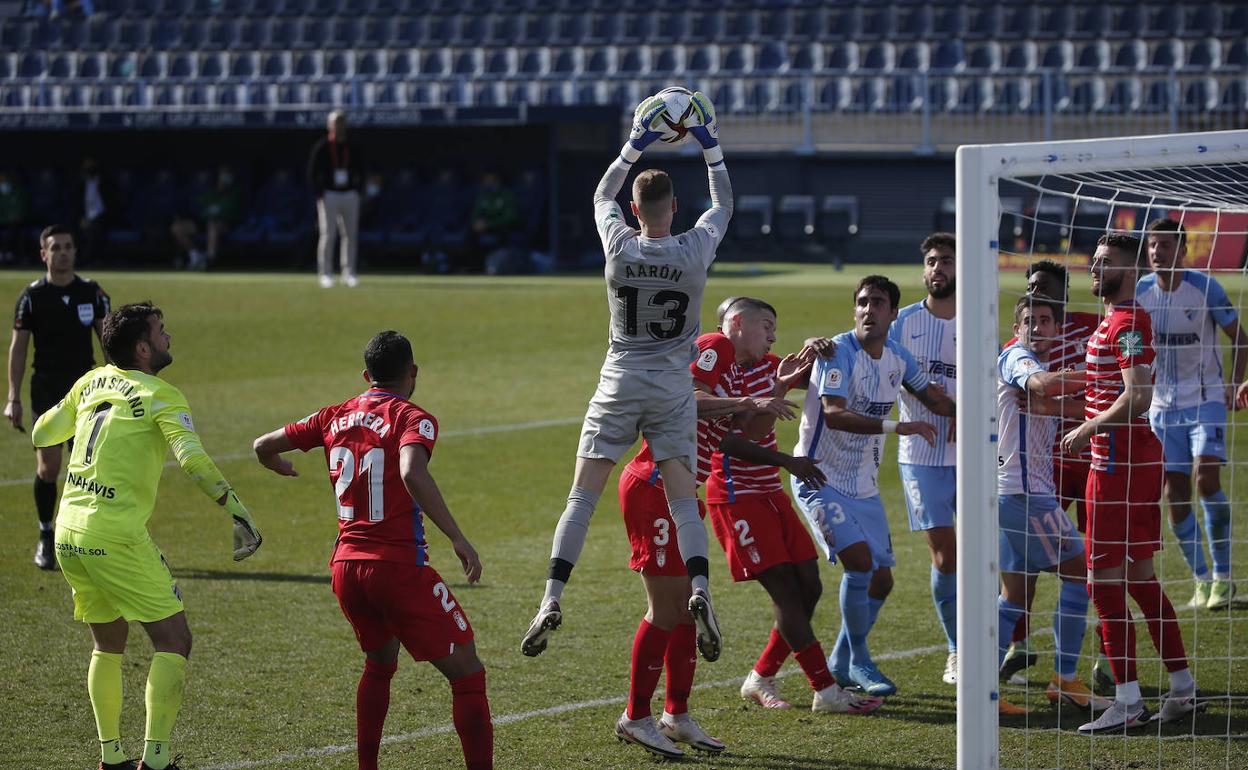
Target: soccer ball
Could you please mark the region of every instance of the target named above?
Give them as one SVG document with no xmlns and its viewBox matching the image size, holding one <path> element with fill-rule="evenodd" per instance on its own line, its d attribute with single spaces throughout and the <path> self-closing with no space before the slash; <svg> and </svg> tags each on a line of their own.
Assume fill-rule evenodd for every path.
<svg viewBox="0 0 1248 770">
<path fill-rule="evenodd" d="M 692 102 L 692 92 L 682 87 L 669 87 L 655 94 L 664 101 L 667 107 L 660 117 L 660 123 L 653 128 L 661 129 L 659 139 L 666 144 L 673 145 L 679 143 L 687 138 L 688 134 L 686 124 L 694 115 L 694 110 Z"/>
</svg>

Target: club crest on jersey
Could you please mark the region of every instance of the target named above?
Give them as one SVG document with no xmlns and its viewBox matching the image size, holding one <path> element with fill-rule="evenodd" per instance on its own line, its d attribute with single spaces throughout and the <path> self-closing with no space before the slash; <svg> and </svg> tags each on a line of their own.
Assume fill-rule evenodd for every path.
<svg viewBox="0 0 1248 770">
<path fill-rule="evenodd" d="M 832 389 L 838 388 L 842 385 L 843 377 L 843 372 L 839 369 L 834 368 L 828 370 L 825 379 L 825 387 Z"/>
<path fill-rule="evenodd" d="M 457 626 L 461 632 L 467 630 L 467 622 L 466 620 L 460 611 L 456 610 L 453 614 L 453 619 Z"/>
<path fill-rule="evenodd" d="M 656 551 L 655 558 L 657 566 L 661 568 L 665 566 L 666 560 L 666 550 L 663 548 L 661 548 Z"/>
<path fill-rule="evenodd" d="M 1143 352 L 1143 345 L 1142 334 L 1138 331 L 1132 330 L 1123 332 L 1117 337 L 1121 355 L 1126 358 L 1141 355 Z"/>
<path fill-rule="evenodd" d="M 178 415 L 178 420 L 188 431 L 195 431 L 191 415 L 187 412 L 180 412 Z"/>
<path fill-rule="evenodd" d="M 900 370 L 893 369 L 889 374 L 889 379 L 890 387 L 896 388 L 900 382 L 901 374 Z"/>
<path fill-rule="evenodd" d="M 422 419 L 418 426 L 418 430 L 421 436 L 429 440 L 434 440 L 435 436 L 435 429 L 431 420 L 427 419 Z"/>
<path fill-rule="evenodd" d="M 77 304 L 77 311 L 80 322 L 85 326 L 90 325 L 94 320 L 94 307 L 92 303 Z"/>
<path fill-rule="evenodd" d="M 713 349 L 708 349 L 702 352 L 696 364 L 699 369 L 709 372 L 713 371 L 718 359 L 718 353 Z"/>
</svg>

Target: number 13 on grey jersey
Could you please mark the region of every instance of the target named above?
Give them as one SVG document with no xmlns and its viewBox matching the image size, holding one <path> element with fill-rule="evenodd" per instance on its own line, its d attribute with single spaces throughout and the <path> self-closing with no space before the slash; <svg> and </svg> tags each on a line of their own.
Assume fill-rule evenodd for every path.
<svg viewBox="0 0 1248 770">
<path fill-rule="evenodd" d="M 605 365 L 634 370 L 686 370 L 696 356 L 696 339 L 699 334 L 701 309 L 707 273 L 727 224 L 727 216 L 716 208 L 706 212 L 692 229 L 678 235 L 659 238 L 643 238 L 624 222 L 619 205 L 611 200 L 597 202 L 595 214 L 596 225 L 604 246 L 606 260 L 605 273 L 611 318 L 609 338 L 610 344 Z"/>
</svg>

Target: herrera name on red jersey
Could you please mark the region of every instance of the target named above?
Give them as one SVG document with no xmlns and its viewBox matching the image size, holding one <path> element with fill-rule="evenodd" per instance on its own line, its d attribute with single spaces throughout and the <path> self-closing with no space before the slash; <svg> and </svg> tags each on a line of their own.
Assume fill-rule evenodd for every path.
<svg viewBox="0 0 1248 770">
<path fill-rule="evenodd" d="M 1142 365 L 1151 366 L 1155 358 L 1150 316 L 1132 300 L 1115 306 L 1100 324 L 1087 343 L 1086 366 L 1086 401 L 1085 416 L 1090 419 L 1109 409 L 1123 390 L 1122 370 Z M 1118 465 L 1146 463 L 1160 460 L 1162 447 L 1151 430 L 1146 414 L 1131 419 L 1130 424 L 1113 426 L 1110 431 L 1093 435 L 1091 439 L 1093 468 L 1113 473 Z"/>
<path fill-rule="evenodd" d="M 285 426 L 285 434 L 294 447 L 305 452 L 323 446 L 338 509 L 339 535 L 331 561 L 378 560 L 427 566 L 427 549 L 422 511 L 409 494 L 400 473 L 400 448 L 409 445 L 421 445 L 431 456 L 438 433 L 437 419 L 416 405 L 393 393 L 373 389 L 338 405 L 328 406 L 298 422 Z"/>
</svg>

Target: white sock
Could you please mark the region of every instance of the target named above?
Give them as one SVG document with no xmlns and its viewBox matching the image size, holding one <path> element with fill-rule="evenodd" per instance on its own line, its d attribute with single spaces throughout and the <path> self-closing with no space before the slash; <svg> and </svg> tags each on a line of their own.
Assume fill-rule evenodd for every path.
<svg viewBox="0 0 1248 770">
<path fill-rule="evenodd" d="M 1142 697 L 1138 681 L 1133 681 L 1115 685 L 1115 700 L 1126 705 L 1132 705 L 1140 702 Z"/>
<path fill-rule="evenodd" d="M 1181 695 L 1191 694 L 1195 689 L 1195 682 L 1189 668 L 1186 668 L 1176 671 L 1169 672 L 1170 690 L 1173 695 Z"/>
</svg>

